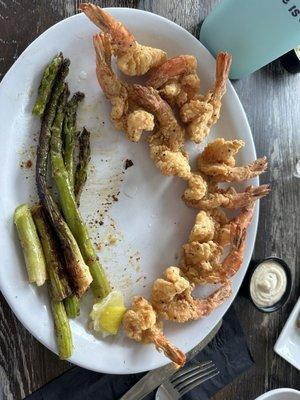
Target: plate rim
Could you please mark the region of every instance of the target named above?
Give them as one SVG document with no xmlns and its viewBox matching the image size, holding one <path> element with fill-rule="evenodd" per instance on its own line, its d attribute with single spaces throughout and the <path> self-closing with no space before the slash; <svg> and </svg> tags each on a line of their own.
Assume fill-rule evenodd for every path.
<svg viewBox="0 0 300 400">
<path fill-rule="evenodd" d="M 56 29 L 59 25 L 63 24 L 72 19 L 81 18 L 85 15 L 83 13 L 79 13 L 61 20 L 48 28 L 30 43 L 24 50 L 13 64 L 8 70 L 0 82 L 0 90 L 5 88 L 18 63 L 21 62 L 26 53 L 35 45 L 38 40 L 45 36 L 51 31 Z M 149 11 L 125 7 L 108 7 L 104 9 L 111 13 L 115 10 L 146 15 L 151 15 L 165 23 L 175 27 L 184 33 L 193 41 L 202 47 L 202 50 L 208 54 L 210 58 L 215 59 L 206 48 L 198 39 L 183 27 L 164 17 Z M 23 326 L 41 343 L 51 351 L 58 355 L 57 350 L 53 350 L 43 338 L 38 337 L 38 333 L 32 330 L 29 323 L 25 318 L 23 319 L 11 297 L 8 290 L 2 285 L 2 281 L 0 278 L 0 289 L 4 297 L 14 314 Z M 252 133 L 244 108 L 231 82 L 228 80 L 227 84 L 231 91 L 231 96 L 238 105 L 241 118 L 249 134 L 249 143 L 246 144 L 250 147 L 256 159 L 257 156 L 256 150 Z M 130 371 L 126 371 L 123 369 L 116 370 L 109 367 L 105 369 L 96 368 L 89 366 L 87 362 L 81 362 L 80 355 L 72 355 L 68 361 L 82 367 L 93 371 L 114 374 L 126 374 L 144 372 L 148 370 L 147 368 L 141 368 Z M 259 202 L 257 200 L 252 223 L 254 230 L 252 245 L 248 244 L 249 254 L 253 254 L 254 247 L 256 239 L 259 217 Z M 238 285 L 237 290 L 234 296 L 226 306 L 222 318 L 234 301 L 245 275 L 243 277 Z M 6 155 L 3 146 L 0 146 L 0 158 L 5 161 Z M 157 364 L 156 369 L 165 365 L 170 361 L 164 357 L 161 363 Z M 0 186 L 4 181 L 4 177 L 0 174 Z M 211 330 L 215 327 L 219 321 L 218 320 L 212 325 Z M 259 184 L 259 177 L 254 180 L 255 184 Z M 0 209 L 2 205 L 2 201 L 0 197 Z"/>
</svg>

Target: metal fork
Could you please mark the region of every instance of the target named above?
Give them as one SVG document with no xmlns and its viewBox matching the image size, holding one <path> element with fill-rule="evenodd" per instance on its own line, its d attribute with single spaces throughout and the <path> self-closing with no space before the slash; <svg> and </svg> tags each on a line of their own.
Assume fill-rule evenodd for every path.
<svg viewBox="0 0 300 400">
<path fill-rule="evenodd" d="M 183 395 L 190 391 L 199 385 L 212 378 L 219 374 L 218 369 L 212 361 L 206 361 L 208 362 L 198 363 L 193 365 L 189 367 L 184 368 L 173 375 L 169 380 L 165 382 L 158 388 L 155 399 L 158 400 L 176 400 L 180 399 Z"/>
</svg>

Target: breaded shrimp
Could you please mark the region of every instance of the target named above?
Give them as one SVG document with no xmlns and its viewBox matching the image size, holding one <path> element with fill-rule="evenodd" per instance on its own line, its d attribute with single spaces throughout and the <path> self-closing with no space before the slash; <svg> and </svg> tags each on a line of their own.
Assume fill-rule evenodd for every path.
<svg viewBox="0 0 300 400">
<path fill-rule="evenodd" d="M 172 105 L 176 104 L 180 107 L 195 96 L 199 92 L 200 84 L 200 80 L 196 72 L 197 66 L 197 61 L 195 57 L 190 55 L 181 55 L 167 60 L 159 67 L 152 71 L 148 80 L 147 81 L 147 85 L 159 90 L 160 94 Z"/>
<path fill-rule="evenodd" d="M 204 150 L 199 156 L 197 160 L 197 164 L 199 171 L 209 177 L 214 182 L 238 182 L 250 179 L 259 175 L 267 169 L 267 161 L 266 157 L 262 157 L 247 165 L 239 167 L 235 166 L 235 156 L 240 148 L 244 145 L 243 141 L 236 140 L 228 141 L 222 138 L 219 138 L 208 144 Z"/>
<path fill-rule="evenodd" d="M 161 98 L 156 90 L 152 88 L 139 85 L 133 85 L 130 95 L 134 102 L 144 109 L 145 109 L 155 116 L 158 122 L 158 130 L 150 137 L 149 142 L 150 154 L 155 163 L 164 175 L 175 175 L 186 179 L 190 174 L 190 168 L 187 156 L 183 150 L 184 140 L 184 132 L 177 120 L 170 106 Z"/>
<path fill-rule="evenodd" d="M 166 60 L 163 64 L 153 70 L 152 70 L 146 83 L 147 86 L 150 86 L 156 89 L 159 89 L 171 79 L 181 75 L 186 75 L 196 71 L 197 67 L 197 61 L 195 57 L 191 55 L 182 55 Z"/>
<path fill-rule="evenodd" d="M 103 31 L 109 34 L 111 38 L 114 54 L 116 55 L 118 68 L 126 75 L 135 76 L 142 75 L 148 72 L 151 68 L 156 67 L 163 63 L 166 58 L 166 53 L 162 50 L 139 44 L 134 37 L 126 28 L 122 23 L 117 20 L 103 9 L 91 3 L 82 3 L 79 7 L 93 23 Z"/>
<path fill-rule="evenodd" d="M 214 220 L 215 224 L 215 234 L 214 239 L 219 245 L 224 246 L 234 243 L 235 240 L 237 240 L 235 236 L 238 229 L 243 230 L 241 231 L 246 231 L 251 222 L 253 217 L 254 206 L 253 203 L 250 207 L 242 209 L 238 215 L 234 218 L 226 221 L 220 214 L 221 210 L 214 210 L 210 214 Z"/>
<path fill-rule="evenodd" d="M 227 189 L 222 189 L 218 188 L 213 192 L 209 192 L 199 199 L 195 190 L 194 198 L 189 191 L 186 195 L 188 189 L 184 192 L 183 199 L 188 206 L 194 208 L 206 210 L 210 210 L 218 207 L 222 207 L 228 209 L 234 209 L 243 208 L 249 206 L 254 202 L 259 199 L 266 196 L 270 191 L 270 185 L 262 185 L 257 187 L 249 186 L 242 192 L 237 192 L 232 186 Z"/>
<path fill-rule="evenodd" d="M 196 97 L 185 103 L 180 110 L 180 114 L 182 121 L 188 123 L 186 131 L 190 138 L 197 143 L 201 143 L 207 135 L 208 135 L 213 124 L 217 122 L 220 116 L 221 102 L 222 98 L 226 91 L 226 84 L 229 73 L 231 62 L 231 55 L 224 52 L 222 52 L 217 55 L 216 66 L 216 78 L 214 88 L 210 90 L 203 96 Z"/>
<path fill-rule="evenodd" d="M 158 350 L 162 350 L 166 356 L 170 358 L 174 363 L 181 366 L 185 364 L 186 358 L 183 352 L 176 348 L 164 335 L 162 331 L 162 324 L 158 323 L 156 313 L 150 303 L 144 298 L 140 296 L 134 296 L 131 309 L 126 312 L 123 319 L 124 330 L 128 337 L 132 339 L 145 344 L 150 343 L 154 344 Z"/>
<path fill-rule="evenodd" d="M 240 182 L 246 180 L 251 179 L 257 176 L 266 171 L 268 163 L 266 157 L 263 157 L 256 160 L 255 161 L 244 166 L 236 167 L 231 167 L 226 164 L 214 164 L 210 163 L 200 157 L 197 159 L 197 164 L 200 171 L 208 176 L 215 182 Z"/>
<path fill-rule="evenodd" d="M 99 84 L 107 98 L 109 99 L 112 105 L 111 116 L 112 121 L 117 129 L 123 129 L 123 120 L 128 111 L 128 85 L 117 78 L 111 67 L 111 47 L 109 37 L 103 34 L 94 35 L 93 42 L 96 54 L 96 71 Z"/>
<path fill-rule="evenodd" d="M 205 243 L 201 243 L 197 241 L 192 241 L 187 243 L 182 246 L 183 250 L 183 254 L 184 264 L 189 267 L 197 267 L 206 265 L 209 263 L 219 259 L 223 252 L 223 248 L 213 241 L 211 240 Z"/>
<path fill-rule="evenodd" d="M 158 278 L 155 282 L 152 288 L 151 303 L 158 314 L 161 318 L 182 323 L 192 320 L 196 320 L 208 315 L 216 308 L 229 298 L 231 294 L 231 286 L 229 282 L 226 282 L 221 288 L 205 299 L 195 299 L 191 294 L 194 288 L 193 284 L 190 284 L 188 280 L 181 275 L 179 267 L 169 267 L 165 272 L 165 279 Z"/>
<path fill-rule="evenodd" d="M 214 258 L 213 257 L 208 261 L 190 264 L 187 263 L 187 259 L 186 257 L 182 266 L 182 270 L 189 280 L 194 283 L 201 284 L 220 283 L 225 282 L 238 271 L 243 261 L 246 237 L 246 229 L 244 229 L 240 226 L 231 226 L 230 238 L 231 248 L 229 253 L 222 263 L 220 262 L 218 257 Z"/>
<path fill-rule="evenodd" d="M 128 139 L 132 141 L 138 141 L 140 138 L 143 131 L 151 131 L 154 127 L 154 116 L 146 111 L 138 108 L 129 98 L 129 87 L 127 83 L 121 81 L 112 70 L 111 65 L 111 45 L 109 37 L 107 34 L 100 34 L 93 37 L 93 41 L 96 54 L 96 70 L 98 81 L 105 95 L 110 101 L 112 105 L 111 115 L 111 119 L 117 129 L 125 132 Z"/>
</svg>

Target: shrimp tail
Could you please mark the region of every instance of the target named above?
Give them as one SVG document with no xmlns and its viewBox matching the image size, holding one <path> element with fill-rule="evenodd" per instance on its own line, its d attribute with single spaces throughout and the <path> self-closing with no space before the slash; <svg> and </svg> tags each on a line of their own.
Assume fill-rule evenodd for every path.
<svg viewBox="0 0 300 400">
<path fill-rule="evenodd" d="M 228 255 L 223 262 L 223 268 L 226 272 L 226 277 L 229 278 L 236 274 L 240 267 L 243 261 L 243 257 L 246 243 L 246 229 L 241 226 L 232 226 L 233 239 L 232 240 L 232 249 Z"/>
<path fill-rule="evenodd" d="M 197 319 L 206 316 L 210 314 L 219 306 L 223 303 L 231 296 L 232 292 L 231 284 L 230 281 L 226 280 L 224 284 L 217 290 L 208 297 L 205 299 L 197 299 L 197 318 L 194 319 Z"/>
<path fill-rule="evenodd" d="M 226 88 L 226 82 L 228 78 L 232 60 L 232 56 L 229 53 L 225 52 L 221 52 L 217 54 L 216 67 L 216 71 L 215 92 L 215 96 L 219 98 L 220 98 L 224 95 Z"/>
<path fill-rule="evenodd" d="M 110 34 L 112 39 L 112 43 L 117 45 L 123 51 L 131 45 L 135 41 L 134 37 L 124 26 L 108 13 L 98 6 L 90 3 L 82 3 L 79 7 L 92 22 L 98 27 L 105 32 Z"/>
<path fill-rule="evenodd" d="M 230 209 L 245 208 L 252 209 L 253 203 L 257 200 L 264 197 L 269 194 L 270 190 L 270 185 L 262 185 L 257 187 L 249 186 L 246 188 L 245 192 L 231 194 L 229 192 L 228 198 L 229 202 L 225 205 L 221 204 L 223 207 Z M 226 197 L 226 191 L 225 194 Z"/>
<path fill-rule="evenodd" d="M 160 330 L 152 329 L 150 334 L 148 334 L 148 339 L 150 339 L 152 343 L 156 346 L 157 350 L 162 350 L 167 357 L 180 367 L 184 365 L 186 361 L 186 357 L 184 353 L 173 345 L 165 336 Z"/>
</svg>

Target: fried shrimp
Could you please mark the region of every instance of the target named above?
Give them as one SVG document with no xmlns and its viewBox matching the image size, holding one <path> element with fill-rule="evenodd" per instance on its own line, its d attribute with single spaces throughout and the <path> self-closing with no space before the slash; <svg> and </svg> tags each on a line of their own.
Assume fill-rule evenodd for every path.
<svg viewBox="0 0 300 400">
<path fill-rule="evenodd" d="M 188 280 L 181 275 L 179 267 L 170 267 L 165 271 L 165 275 L 164 279 L 160 278 L 155 281 L 152 288 L 151 301 L 155 310 L 160 317 L 167 320 L 175 321 L 180 323 L 184 323 L 191 320 L 196 320 L 208 315 L 216 308 L 224 302 L 231 294 L 231 286 L 229 282 L 226 282 L 222 287 L 206 298 L 202 299 L 196 299 L 191 295 L 194 288 L 193 284 L 190 284 Z"/>
<path fill-rule="evenodd" d="M 186 263 L 189 261 L 186 257 L 182 268 L 183 272 L 191 282 L 199 284 L 221 283 L 226 281 L 236 273 L 242 264 L 246 240 L 246 229 L 244 229 L 240 226 L 231 226 L 230 240 L 231 248 L 227 256 L 222 262 L 219 261 L 219 257 L 212 258 L 207 261 L 190 264 Z"/>
<path fill-rule="evenodd" d="M 162 350 L 166 356 L 170 358 L 174 363 L 181 366 L 185 364 L 186 358 L 183 352 L 176 348 L 164 335 L 162 331 L 162 324 L 157 321 L 156 313 L 150 303 L 144 298 L 140 296 L 134 296 L 131 309 L 126 312 L 123 319 L 123 324 L 126 335 L 132 339 L 145 344 L 152 343 L 156 346 L 157 350 Z"/>
<path fill-rule="evenodd" d="M 246 188 L 244 192 L 237 192 L 232 186 L 227 189 L 222 189 L 218 188 L 213 192 L 209 192 L 199 199 L 198 191 L 194 190 L 194 197 L 190 192 L 186 193 L 188 189 L 184 192 L 183 199 L 188 206 L 194 208 L 206 210 L 214 209 L 218 207 L 222 207 L 228 209 L 235 209 L 247 207 L 257 200 L 266 196 L 270 191 L 270 185 L 262 185 L 257 187 L 249 186 Z"/>
<path fill-rule="evenodd" d="M 225 164 L 210 164 L 199 158 L 198 161 L 198 166 L 199 170 L 209 176 L 213 181 L 218 182 L 240 182 L 246 180 L 251 179 L 257 176 L 266 171 L 268 163 L 266 157 L 262 157 L 247 165 L 239 167 L 231 167 Z"/>
<path fill-rule="evenodd" d="M 184 104 L 183 105 L 180 110 L 180 114 L 182 121 L 188 124 L 186 130 L 190 138 L 196 143 L 201 143 L 209 133 L 211 128 L 218 120 L 220 116 L 221 102 L 222 98 L 226 91 L 226 84 L 228 77 L 232 58 L 230 54 L 222 52 L 217 55 L 216 66 L 216 76 L 214 88 L 210 90 L 203 96 L 199 95 Z"/>
<path fill-rule="evenodd" d="M 223 248 L 213 241 L 209 241 L 205 243 L 201 243 L 197 241 L 192 241 L 182 246 L 183 252 L 184 264 L 190 267 L 195 267 L 202 266 L 204 269 L 204 266 L 219 259 L 223 252 Z"/>
<path fill-rule="evenodd" d="M 254 207 L 253 203 L 250 207 L 242 209 L 240 213 L 233 219 L 229 220 L 225 213 L 219 209 L 215 209 L 209 212 L 209 214 L 214 221 L 215 232 L 214 239 L 220 246 L 224 246 L 229 245 L 233 243 L 235 239 L 236 229 L 246 230 L 252 221 Z"/>
<path fill-rule="evenodd" d="M 266 157 L 262 157 L 247 165 L 239 167 L 235 166 L 235 156 L 240 148 L 244 146 L 244 142 L 237 140 L 227 141 L 223 138 L 219 138 L 208 144 L 204 150 L 199 156 L 197 160 L 197 164 L 199 171 L 209 177 L 214 182 L 238 182 L 250 179 L 259 175 L 265 171 L 267 167 L 267 161 Z"/>
<path fill-rule="evenodd" d="M 140 138 L 143 131 L 151 131 L 154 127 L 154 116 L 146 111 L 138 108 L 129 98 L 129 86 L 120 80 L 113 71 L 111 65 L 111 43 L 108 35 L 104 34 L 100 34 L 93 37 L 93 41 L 96 54 L 96 70 L 98 81 L 104 93 L 111 103 L 112 104 L 111 119 L 117 129 L 125 132 L 128 139 L 132 141 L 138 141 Z"/>
<path fill-rule="evenodd" d="M 166 58 L 166 53 L 162 50 L 142 45 L 137 42 L 132 34 L 128 31 L 124 25 L 100 7 L 90 3 L 82 3 L 79 7 L 94 24 L 104 32 L 110 34 L 114 54 L 116 55 L 118 68 L 125 74 L 131 76 L 136 76 L 145 74 L 152 68 L 158 66 L 164 62 Z"/>
<path fill-rule="evenodd" d="M 181 55 L 176 57 L 166 60 L 162 65 L 152 71 L 147 81 L 146 85 L 158 89 L 168 82 L 170 79 L 175 78 L 181 75 L 186 75 L 196 71 L 197 67 L 197 61 L 195 57 L 191 55 Z"/>
<path fill-rule="evenodd" d="M 196 72 L 197 66 L 197 61 L 195 57 L 190 55 L 181 55 L 167 60 L 159 67 L 152 71 L 148 80 L 147 81 L 147 85 L 159 90 L 160 95 L 173 106 L 176 105 L 180 107 L 195 96 L 199 92 L 200 84 L 200 80 Z"/>
<path fill-rule="evenodd" d="M 188 242 L 182 246 L 183 254 L 181 266 L 182 270 L 185 275 L 191 282 L 199 284 L 224 282 L 236 272 L 242 263 L 245 244 L 246 231 L 252 220 L 253 214 L 254 204 L 252 203 L 251 207 L 245 208 L 234 218 L 230 220 L 224 212 L 220 209 L 214 209 L 210 211 L 200 211 L 196 217 L 195 223 L 191 231 Z M 220 260 L 225 246 L 231 245 L 230 251 L 222 263 Z"/>
<path fill-rule="evenodd" d="M 156 165 L 164 175 L 174 175 L 186 179 L 190 174 L 190 168 L 187 156 L 183 150 L 184 140 L 184 131 L 178 122 L 170 106 L 161 98 L 156 90 L 152 88 L 139 85 L 133 85 L 130 95 L 134 102 L 144 109 L 145 109 L 156 117 L 158 124 L 157 130 L 150 136 L 149 141 L 150 154 Z"/>
</svg>

